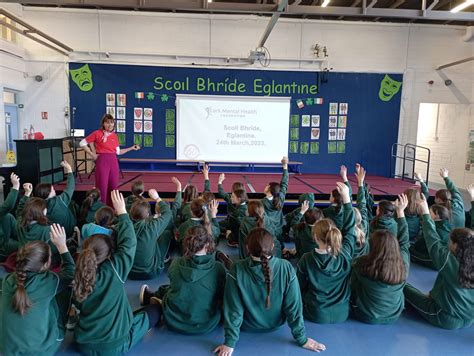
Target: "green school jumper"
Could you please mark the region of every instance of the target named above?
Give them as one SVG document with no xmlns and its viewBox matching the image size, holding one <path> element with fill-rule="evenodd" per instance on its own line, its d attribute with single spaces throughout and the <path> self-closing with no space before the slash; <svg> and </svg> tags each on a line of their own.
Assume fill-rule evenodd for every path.
<svg viewBox="0 0 474 356">
<path fill-rule="evenodd" d="M 299 262 L 297 268 L 297 274 L 302 294 L 304 315 L 306 319 L 318 323 L 340 323 L 346 321 L 349 315 L 350 279 L 351 265 L 354 252 L 355 242 L 356 238 L 354 229 L 355 227 L 355 219 L 353 209 L 351 203 L 346 203 L 342 208 L 344 216 L 343 231 L 342 230 L 343 238 L 342 247 L 338 256 L 333 256 L 324 251 L 314 249 L 303 256 Z"/>
<path fill-rule="evenodd" d="M 50 271 L 39 273 L 28 272 L 25 285 L 26 293 L 32 304 L 32 306 L 23 317 L 12 309 L 12 300 L 17 288 L 15 273 L 11 273 L 4 279 L 0 305 L 0 350 L 6 355 L 53 355 L 58 349 L 64 337 L 65 330 L 64 325 L 65 318 L 69 304 L 62 305 L 57 302 L 57 294 L 67 289 L 74 277 L 75 266 L 71 255 L 67 252 L 61 255 L 61 272 L 57 274 Z"/>
<path fill-rule="evenodd" d="M 286 193 L 288 188 L 288 180 L 289 178 L 287 169 L 283 169 L 282 177 L 280 183 L 281 188 L 279 195 L 280 202 L 282 209 L 275 209 L 273 206 L 273 201 L 265 197 L 261 201 L 264 207 L 267 218 L 270 220 L 274 227 L 275 236 L 280 242 L 282 239 L 283 227 L 285 223 L 284 217 L 282 211 L 285 200 Z"/>
<path fill-rule="evenodd" d="M 312 229 L 313 225 L 310 225 L 304 222 L 303 214 L 299 213 L 293 217 L 292 222 L 293 238 L 294 238 L 296 253 L 297 258 L 300 259 L 305 253 L 310 252 L 319 247 L 317 243 L 314 239 L 312 235 Z"/>
<path fill-rule="evenodd" d="M 436 269 L 430 256 L 426 244 L 426 240 L 422 233 L 420 237 L 414 244 L 410 246 L 411 261 L 418 264 L 434 269 Z M 448 244 L 450 232 L 452 230 L 451 225 L 448 220 L 439 220 L 434 222 L 438 236 L 439 236 L 441 244 L 446 247 Z"/>
<path fill-rule="evenodd" d="M 409 284 L 406 285 L 404 291 L 407 302 L 415 308 L 420 314 L 425 319 L 430 323 L 439 327 L 447 329 L 456 329 L 468 327 L 474 324 L 474 289 L 467 289 L 460 286 L 458 278 L 459 264 L 457 259 L 442 242 L 440 236 L 437 234 L 435 225 L 429 214 L 423 215 L 423 230 L 429 254 L 438 273 L 433 287 L 428 296 L 424 294 Z"/>
<path fill-rule="evenodd" d="M 85 223 L 94 223 L 95 221 L 95 214 L 97 211 L 98 210 L 104 206 L 106 205 L 99 200 L 97 201 L 95 201 L 88 210 L 86 218 Z"/>
<path fill-rule="evenodd" d="M 26 227 L 27 228 L 20 227 L 19 222 L 17 222 L 16 230 L 17 232 L 20 247 L 21 247 L 32 241 L 42 241 L 46 242 L 50 246 L 52 254 L 52 259 L 51 263 L 54 268 L 59 265 L 61 260 L 59 253 L 55 245 L 51 242 L 50 237 L 50 225 L 42 225 L 35 222 Z"/>
<path fill-rule="evenodd" d="M 301 295 L 295 271 L 290 262 L 274 257 L 268 261 L 271 272 L 272 288 L 270 294 L 270 309 L 265 309 L 266 290 L 265 281 L 260 262 L 249 258 L 235 262 L 227 276 L 224 297 L 224 321 L 225 345 L 234 348 L 239 338 L 240 329 L 253 332 L 267 332 L 275 329 L 287 322 L 294 338 L 300 346 L 304 345 L 307 341 L 304 323 Z"/>
<path fill-rule="evenodd" d="M 378 218 L 376 216 L 370 225 L 369 229 L 371 235 L 375 232 L 379 230 L 387 230 L 391 232 L 394 236 L 397 236 L 398 232 L 399 225 L 395 219 L 396 218 L 388 217 L 382 217 Z M 407 227 L 408 229 L 408 224 Z"/>
<path fill-rule="evenodd" d="M 180 245 L 182 246 L 188 229 L 194 226 L 202 225 L 203 222 L 202 219 L 196 218 L 189 218 L 188 220 L 181 224 L 179 228 L 178 229 L 178 240 Z M 212 235 L 213 236 L 216 243 L 217 245 L 219 237 L 220 233 L 220 230 L 218 222 L 216 218 L 211 218 L 213 219 L 210 219 Z"/>
<path fill-rule="evenodd" d="M 294 219 L 297 218 L 299 223 L 300 219 L 297 215 L 300 215 L 301 207 L 304 202 L 304 201 L 308 201 L 309 205 L 309 209 L 313 209 L 314 207 L 314 193 L 305 193 L 301 195 L 300 194 L 298 201 L 299 206 L 284 216 L 286 224 L 285 225 L 283 229 L 285 234 L 288 234 L 290 230 L 295 224 Z"/>
<path fill-rule="evenodd" d="M 357 207 L 361 215 L 361 227 L 365 234 L 365 242 L 359 245 L 356 241 L 354 256 L 356 258 L 366 254 L 369 252 L 369 224 L 370 218 L 367 200 L 368 193 L 366 187 L 365 183 L 363 187 L 358 187 L 357 200 Z"/>
<path fill-rule="evenodd" d="M 248 235 L 252 229 L 256 228 L 256 218 L 247 216 L 242 219 L 242 221 L 239 230 L 239 258 L 242 259 L 246 258 L 248 255 L 246 247 L 246 240 Z M 281 245 L 279 241 L 276 236 L 273 223 L 265 214 L 264 221 L 264 228 L 271 233 L 274 238 L 274 247 L 273 251 L 275 256 L 281 257 Z"/>
<path fill-rule="evenodd" d="M 193 218 L 192 217 L 191 209 L 190 207 L 191 201 L 189 201 L 184 204 L 178 214 L 178 222 L 176 226 L 178 227 L 189 219 Z M 210 192 L 210 181 L 206 179 L 204 183 L 204 187 L 203 191 L 206 192 Z"/>
<path fill-rule="evenodd" d="M 404 308 L 404 302 L 403 291 L 406 281 L 396 285 L 391 285 L 375 280 L 370 279 L 360 273 L 357 264 L 356 259 L 352 270 L 351 281 L 352 292 L 351 299 L 351 306 L 352 312 L 356 319 L 369 324 L 390 324 L 396 322 Z M 408 227 L 405 218 L 397 219 L 398 225 L 398 239 L 400 247 L 400 251 L 407 271 L 409 270 L 409 244 Z"/>
<path fill-rule="evenodd" d="M 148 317 L 145 312 L 132 313 L 124 286 L 126 280 L 133 263 L 137 241 L 133 226 L 127 214 L 120 214 L 118 218 L 117 229 L 118 233 L 116 250 L 110 258 L 106 260 L 98 267 L 95 287 L 90 295 L 82 303 L 74 302 L 80 310 L 80 317 L 74 331 L 75 340 L 82 354 L 91 355 L 115 355 L 127 352 L 142 338 L 150 327 Z"/>
<path fill-rule="evenodd" d="M 19 244 L 17 240 L 12 237 L 16 237 L 16 220 L 10 212 L 15 206 L 18 195 L 18 190 L 12 188 L 4 202 L 0 207 L 0 261 L 4 260 L 13 252 L 17 251 Z"/>
<path fill-rule="evenodd" d="M 165 321 L 169 329 L 186 334 L 201 334 L 209 332 L 215 329 L 219 323 L 221 318 L 221 310 L 225 280 L 225 270 L 223 266 L 220 262 L 216 262 L 214 254 L 199 256 L 194 256 L 190 259 L 184 257 L 180 257 L 173 260 L 168 272 L 170 281 L 170 286 L 163 299 L 163 313 Z M 197 304 L 196 299 L 197 297 L 199 301 Z"/>
<path fill-rule="evenodd" d="M 411 243 L 414 243 L 418 238 L 420 234 L 421 226 L 419 217 L 416 215 L 410 215 L 405 212 L 405 216 L 407 221 L 409 233 L 409 238 Z"/>
<path fill-rule="evenodd" d="M 447 188 L 450 192 L 452 196 L 451 205 L 452 210 L 451 211 L 451 221 L 452 228 L 460 228 L 465 227 L 465 218 L 464 203 L 462 195 L 449 177 L 445 177 L 444 180 Z M 426 183 L 421 183 L 422 191 L 426 198 L 430 197 L 429 196 L 429 192 L 428 187 Z"/>
<path fill-rule="evenodd" d="M 73 230 L 76 225 L 76 218 L 73 213 L 69 208 L 74 191 L 75 187 L 75 182 L 73 173 L 69 173 L 67 176 L 67 184 L 65 189 L 62 194 L 56 196 L 52 198 L 46 200 L 47 206 L 47 217 L 51 222 L 59 224 L 65 228 L 67 237 L 72 237 Z"/>
<path fill-rule="evenodd" d="M 342 207 L 342 205 L 339 210 L 338 210 L 336 206 L 332 205 L 327 208 L 323 209 L 323 213 L 325 218 L 328 218 L 332 220 L 335 224 L 338 229 L 341 230 L 343 226 L 344 220 L 344 215 Z M 344 184 L 349 188 L 349 195 L 352 202 L 352 188 L 349 182 L 345 180 Z"/>
<path fill-rule="evenodd" d="M 218 184 L 218 192 L 217 196 L 223 199 L 227 204 L 227 215 L 226 219 L 219 222 L 220 227 L 226 230 L 230 230 L 232 234 L 232 239 L 237 240 L 238 238 L 238 233 L 241 221 L 247 214 L 247 203 L 244 203 L 237 205 L 232 204 L 231 194 L 225 192 L 223 188 L 222 184 Z"/>
<path fill-rule="evenodd" d="M 169 246 L 170 240 L 163 245 L 163 251 L 161 251 L 159 241 L 162 237 L 162 234 L 171 220 L 172 214 L 168 204 L 160 200 L 159 205 L 161 216 L 157 218 L 152 217 L 139 221 L 133 223 L 134 228 L 137 239 L 137 245 L 133 264 L 129 276 L 132 279 L 151 279 L 156 277 L 164 268 L 164 260 Z"/>
</svg>

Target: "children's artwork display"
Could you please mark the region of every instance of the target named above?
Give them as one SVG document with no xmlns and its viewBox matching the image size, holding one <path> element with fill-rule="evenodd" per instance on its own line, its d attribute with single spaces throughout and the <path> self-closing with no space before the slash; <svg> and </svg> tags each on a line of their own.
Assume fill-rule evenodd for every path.
<svg viewBox="0 0 474 356">
<path fill-rule="evenodd" d="M 289 118 L 288 153 L 290 161 L 302 161 L 301 171 L 305 173 L 333 173 L 338 171 L 341 164 L 351 166 L 358 162 L 363 162 L 365 168 L 373 174 L 385 176 L 390 175 L 390 162 L 391 146 L 398 140 L 398 127 L 403 76 L 399 74 L 385 73 L 351 73 L 271 70 L 266 69 L 258 70 L 213 68 L 143 66 L 87 63 L 69 63 L 70 105 L 75 108 L 75 128 L 85 129 L 86 135 L 96 129 L 102 116 L 107 113 L 116 118 L 116 130 L 121 147 L 140 143 L 142 150 L 129 152 L 130 158 L 176 158 L 176 145 L 180 138 L 176 136 L 176 94 L 244 96 L 282 96 L 292 98 Z M 387 82 L 392 83 L 389 95 L 387 89 Z M 204 136 L 196 140 L 206 140 Z"/>
</svg>

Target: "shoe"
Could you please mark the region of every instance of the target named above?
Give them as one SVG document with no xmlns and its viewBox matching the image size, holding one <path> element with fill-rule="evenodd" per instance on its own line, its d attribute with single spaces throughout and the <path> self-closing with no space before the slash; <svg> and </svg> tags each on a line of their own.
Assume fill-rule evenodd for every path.
<svg viewBox="0 0 474 356">
<path fill-rule="evenodd" d="M 161 307 L 162 303 L 162 300 L 157 297 L 154 296 L 150 298 L 150 303 L 148 304 L 155 305 L 160 305 Z"/>
<path fill-rule="evenodd" d="M 150 304 L 150 301 L 153 296 L 153 293 L 150 292 L 148 285 L 144 284 L 145 285 L 142 285 L 140 292 L 140 297 L 139 295 L 140 301 L 140 305 L 146 305 Z"/>
<path fill-rule="evenodd" d="M 166 264 L 171 261 L 171 257 L 168 253 L 165 257 L 163 262 L 165 263 L 163 264 Z"/>
<path fill-rule="evenodd" d="M 233 264 L 233 262 L 231 258 L 226 254 L 220 251 L 216 251 L 216 260 L 217 260 L 223 263 L 226 269 L 229 270 Z"/>
<path fill-rule="evenodd" d="M 71 304 L 71 307 L 69 311 L 68 319 L 66 325 L 66 329 L 69 330 L 74 330 L 75 326 L 76 326 L 79 319 L 79 317 L 80 311 L 76 308 L 74 304 Z"/>
</svg>

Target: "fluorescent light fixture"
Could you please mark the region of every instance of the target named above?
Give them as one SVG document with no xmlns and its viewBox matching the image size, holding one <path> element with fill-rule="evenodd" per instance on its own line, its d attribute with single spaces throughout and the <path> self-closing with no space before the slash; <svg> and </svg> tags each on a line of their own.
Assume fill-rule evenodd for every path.
<svg viewBox="0 0 474 356">
<path fill-rule="evenodd" d="M 321 6 L 321 7 L 325 7 L 329 4 L 330 0 L 324 0 Z"/>
<path fill-rule="evenodd" d="M 474 0 L 467 0 L 463 3 L 462 3 L 459 5 L 450 10 L 451 13 L 456 13 L 463 10 L 468 7 L 472 5 L 474 5 Z"/>
</svg>

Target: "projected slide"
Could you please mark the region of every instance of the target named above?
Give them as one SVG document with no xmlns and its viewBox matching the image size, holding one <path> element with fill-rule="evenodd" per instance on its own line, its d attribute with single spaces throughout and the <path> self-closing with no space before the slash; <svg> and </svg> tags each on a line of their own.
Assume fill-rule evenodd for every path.
<svg viewBox="0 0 474 356">
<path fill-rule="evenodd" d="M 240 162 L 273 163 L 280 162 L 281 158 L 288 155 L 288 145 L 290 97 L 254 97 L 232 96 L 177 95 L 177 148 L 176 156 L 178 160 L 194 160 L 228 162 Z"/>
</svg>

